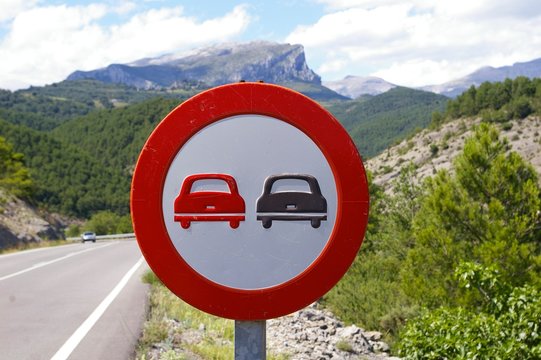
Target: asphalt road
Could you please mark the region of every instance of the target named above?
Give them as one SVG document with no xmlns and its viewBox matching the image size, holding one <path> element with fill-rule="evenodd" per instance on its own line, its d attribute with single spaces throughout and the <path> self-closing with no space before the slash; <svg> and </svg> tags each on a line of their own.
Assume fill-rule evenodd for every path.
<svg viewBox="0 0 541 360">
<path fill-rule="evenodd" d="M 0 256 L 0 359 L 34 360 L 91 359 L 125 360 L 134 358 L 134 350 L 144 322 L 148 287 L 140 281 L 147 268 L 135 240 L 124 240 L 70 245 L 26 251 Z"/>
</svg>

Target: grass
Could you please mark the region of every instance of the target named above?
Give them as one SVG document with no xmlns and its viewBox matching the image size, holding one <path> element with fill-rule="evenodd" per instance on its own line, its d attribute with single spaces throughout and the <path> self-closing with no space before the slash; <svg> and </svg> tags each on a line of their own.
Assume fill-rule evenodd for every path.
<svg viewBox="0 0 541 360">
<path fill-rule="evenodd" d="M 220 318 L 206 314 L 185 303 L 167 289 L 150 270 L 144 275 L 143 280 L 151 285 L 150 296 L 150 309 L 142 336 L 139 341 L 136 358 L 140 360 L 147 359 L 146 355 L 154 344 L 166 341 L 171 348 L 160 355 L 160 359 L 184 359 L 183 351 L 204 359 L 233 359 L 233 347 L 234 325 L 233 321 Z"/>
<path fill-rule="evenodd" d="M 350 343 L 344 340 L 342 340 L 336 343 L 336 348 L 339 350 L 346 352 L 353 352 L 353 349 Z"/>
<path fill-rule="evenodd" d="M 136 360 L 149 360 L 148 353 L 158 342 L 165 350 L 160 353 L 159 360 L 204 359 L 221 360 L 234 359 L 234 321 L 221 318 L 207 314 L 189 305 L 168 290 L 152 272 L 148 271 L 143 277 L 143 281 L 151 285 L 149 313 L 137 349 Z M 288 360 L 287 355 L 275 355 L 270 353 L 266 356 L 270 360 Z"/>
<path fill-rule="evenodd" d="M 39 248 L 66 245 L 74 243 L 73 241 L 61 240 L 43 240 L 39 242 L 22 243 L 14 247 L 7 248 L 3 249 L 0 249 L 0 254 L 5 254 L 28 250 Z"/>
</svg>

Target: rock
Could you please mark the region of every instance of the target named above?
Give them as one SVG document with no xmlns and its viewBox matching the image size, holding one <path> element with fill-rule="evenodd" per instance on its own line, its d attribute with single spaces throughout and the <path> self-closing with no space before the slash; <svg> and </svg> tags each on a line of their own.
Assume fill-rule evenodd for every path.
<svg viewBox="0 0 541 360">
<path fill-rule="evenodd" d="M 364 332 L 364 335 L 368 340 L 373 341 L 377 341 L 381 340 L 382 336 L 383 335 L 379 332 L 375 331 L 367 331 L 369 332 Z"/>
<path fill-rule="evenodd" d="M 367 332 L 355 325 L 345 326 L 330 311 L 319 308 L 317 304 L 313 304 L 308 307 L 290 315 L 267 321 L 267 350 L 276 355 L 283 355 L 287 358 L 293 360 L 351 360 L 355 359 L 372 360 L 387 360 L 398 359 L 389 355 L 389 346 L 381 340 L 381 333 L 374 331 Z M 203 324 L 199 325 L 197 329 L 192 329 L 181 321 L 168 318 L 168 337 L 161 342 L 153 345 L 151 350 L 146 354 L 146 359 L 151 360 L 164 359 L 174 355 L 184 359 L 202 360 L 197 354 L 189 353 L 190 345 L 199 343 L 209 338 L 214 338 L 215 334 Z M 232 343 L 221 337 L 221 344 Z M 219 337 L 216 341 L 220 341 Z"/>
<path fill-rule="evenodd" d="M 379 352 L 389 352 L 390 350 L 390 349 L 389 345 L 383 342 L 377 342 L 373 344 L 374 351 Z"/>
<path fill-rule="evenodd" d="M 360 333 L 361 329 L 354 325 L 352 325 L 341 329 L 338 333 L 338 335 L 342 337 L 347 338 L 351 337 L 359 333 Z"/>
<path fill-rule="evenodd" d="M 293 360 L 314 359 L 337 360 L 364 359 L 368 360 L 373 359 L 397 359 L 389 356 L 390 347 L 385 343 L 381 341 L 382 335 L 376 331 L 367 332 L 355 325 L 345 326 L 328 311 L 318 308 L 317 304 L 313 304 L 308 307 L 288 316 L 267 321 L 267 349 L 275 354 L 284 354 Z"/>
<path fill-rule="evenodd" d="M 13 247 L 24 243 L 39 242 L 46 239 L 63 239 L 63 235 L 60 229 L 64 225 L 60 219 L 50 215 L 44 217 L 38 210 L 19 199 L 0 190 L 0 249 L 4 248 Z"/>
</svg>

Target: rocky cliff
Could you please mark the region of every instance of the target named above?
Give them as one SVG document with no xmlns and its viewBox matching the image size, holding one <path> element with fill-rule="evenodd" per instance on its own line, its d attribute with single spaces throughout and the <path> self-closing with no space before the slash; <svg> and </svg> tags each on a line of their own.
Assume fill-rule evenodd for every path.
<svg viewBox="0 0 541 360">
<path fill-rule="evenodd" d="M 60 230 L 62 225 L 58 219 L 54 219 L 51 215 L 46 217 L 39 213 L 36 209 L 19 199 L 0 190 L 0 249 L 18 246 L 29 243 L 42 241 L 48 239 L 60 239 L 64 236 Z"/>
<path fill-rule="evenodd" d="M 256 81 L 260 80 L 271 83 L 302 82 L 320 84 L 321 80 L 319 76 L 307 66 L 303 45 L 282 44 L 267 42 L 252 42 L 244 44 L 222 44 L 186 53 L 139 60 L 129 64 L 114 64 L 101 69 L 89 71 L 76 71 L 69 76 L 67 80 L 88 79 L 94 79 L 110 83 L 119 83 L 145 89 L 158 88 L 173 88 L 182 82 L 191 81 L 196 81 L 204 83 L 209 86 L 214 86 L 243 80 L 250 81 Z"/>
</svg>

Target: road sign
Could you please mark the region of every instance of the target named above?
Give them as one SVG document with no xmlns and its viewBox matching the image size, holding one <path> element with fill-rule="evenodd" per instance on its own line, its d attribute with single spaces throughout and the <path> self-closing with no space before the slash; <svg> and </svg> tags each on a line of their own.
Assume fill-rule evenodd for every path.
<svg viewBox="0 0 541 360">
<path fill-rule="evenodd" d="M 369 202 L 367 180 L 362 162 L 354 144 L 342 126 L 321 106 L 301 94 L 279 86 L 260 83 L 237 83 L 210 89 L 184 102 L 164 118 L 147 140 L 139 157 L 132 181 L 131 208 L 135 233 L 144 256 L 155 273 L 172 292 L 196 308 L 215 315 L 237 320 L 263 320 L 288 314 L 304 307 L 319 298 L 334 286 L 351 265 L 361 244 L 367 224 Z"/>
</svg>

